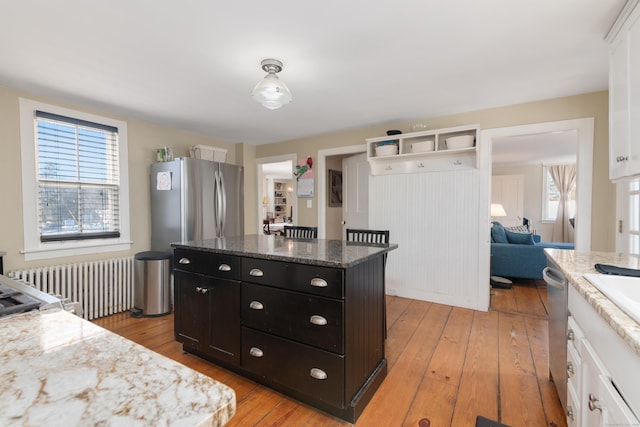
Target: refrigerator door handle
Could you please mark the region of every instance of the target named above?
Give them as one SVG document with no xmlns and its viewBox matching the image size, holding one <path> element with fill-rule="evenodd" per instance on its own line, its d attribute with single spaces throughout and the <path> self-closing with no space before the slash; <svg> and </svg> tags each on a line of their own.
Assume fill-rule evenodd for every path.
<svg viewBox="0 0 640 427">
<path fill-rule="evenodd" d="M 225 187 L 224 176 L 221 172 L 219 175 L 220 189 L 221 200 L 220 213 L 220 219 L 221 217 L 220 225 L 221 223 L 220 230 L 220 237 L 224 237 L 224 229 L 226 222 L 226 194 Z"/>
<path fill-rule="evenodd" d="M 221 198 L 220 189 L 220 175 L 218 169 L 214 173 L 214 206 L 215 228 L 216 226 L 215 235 L 217 237 L 222 237 L 222 224 L 220 208 L 221 203 L 220 198 Z"/>
</svg>

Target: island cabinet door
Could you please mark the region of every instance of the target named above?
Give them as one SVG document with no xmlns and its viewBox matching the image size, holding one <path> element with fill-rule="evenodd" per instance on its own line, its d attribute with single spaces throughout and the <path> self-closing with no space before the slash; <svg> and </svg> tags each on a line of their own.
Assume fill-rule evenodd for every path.
<svg viewBox="0 0 640 427">
<path fill-rule="evenodd" d="M 208 329 L 207 352 L 219 360 L 236 366 L 240 364 L 240 294 L 240 281 L 219 279 L 205 276 L 205 287 L 208 291 L 209 297 L 209 313 L 208 322 L 201 324 L 204 328 Z"/>
<path fill-rule="evenodd" d="M 244 283 L 242 290 L 242 318 L 243 325 L 298 341 L 340 354 L 344 354 L 344 340 L 343 336 L 344 316 L 343 311 L 344 301 L 263 286 Z"/>
<path fill-rule="evenodd" d="M 289 340 L 242 327 L 242 365 L 244 369 L 260 378 L 267 383 L 286 392 L 294 392 L 293 397 L 299 397 L 302 401 L 306 397 L 318 402 L 322 402 L 338 408 L 344 408 L 344 356 L 328 352 Z"/>
<path fill-rule="evenodd" d="M 199 274 L 175 270 L 174 275 L 175 299 L 175 315 L 174 319 L 176 340 L 194 350 L 204 352 L 219 361 L 238 366 L 240 362 L 240 281 L 219 279 Z"/>
<path fill-rule="evenodd" d="M 175 308 L 174 321 L 175 336 L 176 340 L 196 350 L 204 350 L 207 337 L 207 332 L 206 328 L 208 324 L 209 314 L 209 299 L 210 293 L 201 291 L 204 289 L 204 276 L 200 274 L 190 273 L 177 270 L 174 273 Z"/>
</svg>

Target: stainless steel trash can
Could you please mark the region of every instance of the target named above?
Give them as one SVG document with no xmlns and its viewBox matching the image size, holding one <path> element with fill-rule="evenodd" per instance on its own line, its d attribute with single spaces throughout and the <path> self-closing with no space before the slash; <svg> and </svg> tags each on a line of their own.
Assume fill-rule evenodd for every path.
<svg viewBox="0 0 640 427">
<path fill-rule="evenodd" d="M 166 252 L 148 251 L 139 253 L 134 256 L 134 307 L 131 311 L 133 316 L 139 317 L 144 316 L 157 316 L 169 314 L 171 311 L 171 264 L 172 254 Z"/>
</svg>

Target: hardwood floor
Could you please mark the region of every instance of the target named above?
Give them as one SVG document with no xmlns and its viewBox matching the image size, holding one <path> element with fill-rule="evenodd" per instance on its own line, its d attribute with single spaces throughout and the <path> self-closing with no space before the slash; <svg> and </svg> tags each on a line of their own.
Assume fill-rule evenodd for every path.
<svg viewBox="0 0 640 427">
<path fill-rule="evenodd" d="M 490 312 L 483 312 L 397 297 L 387 297 L 387 314 L 388 334 L 386 349 L 389 371 L 387 377 L 355 425 L 360 426 L 417 426 L 420 419 L 429 418 L 432 427 L 447 426 L 474 426 L 478 414 L 514 427 L 566 426 L 565 418 L 553 384 L 548 378 L 547 300 L 545 283 L 541 281 L 521 281 L 508 290 L 492 289 Z M 232 387 L 236 391 L 237 411 L 229 426 L 346 426 L 351 424 L 305 405 L 201 359 L 183 352 L 173 336 L 173 316 L 137 319 L 122 313 L 94 321 L 99 325 L 184 364 Z"/>
</svg>

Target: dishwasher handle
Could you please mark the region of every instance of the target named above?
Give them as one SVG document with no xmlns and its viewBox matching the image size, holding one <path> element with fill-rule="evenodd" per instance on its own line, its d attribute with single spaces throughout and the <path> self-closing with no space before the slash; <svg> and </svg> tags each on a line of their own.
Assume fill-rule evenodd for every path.
<svg viewBox="0 0 640 427">
<path fill-rule="evenodd" d="M 565 280 L 563 275 L 557 270 L 549 267 L 545 267 L 543 271 L 543 278 L 546 283 L 551 286 L 560 289 L 565 289 Z"/>
</svg>

